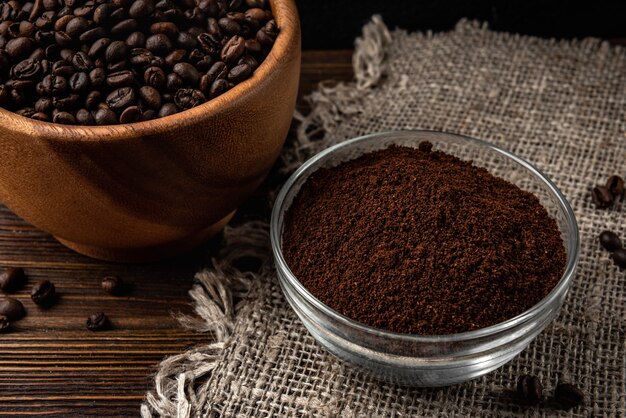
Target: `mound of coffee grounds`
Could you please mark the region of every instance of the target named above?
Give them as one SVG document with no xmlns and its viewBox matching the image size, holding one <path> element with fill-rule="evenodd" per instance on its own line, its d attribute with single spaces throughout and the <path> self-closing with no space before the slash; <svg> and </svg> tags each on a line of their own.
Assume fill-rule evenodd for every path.
<svg viewBox="0 0 626 418">
<path fill-rule="evenodd" d="M 387 149 L 367 154 L 333 168 L 317 170 L 303 185 L 286 215 L 283 236 L 283 251 L 290 269 L 310 292 L 329 307 L 350 318 L 371 326 L 396 332 L 426 335 L 439 335 L 463 332 L 490 326 L 514 317 L 533 306 L 548 294 L 562 276 L 566 261 L 565 249 L 556 223 L 534 195 L 465 161 L 439 151 L 431 151 L 431 143 L 421 143 L 419 149 L 393 146 Z"/>
</svg>

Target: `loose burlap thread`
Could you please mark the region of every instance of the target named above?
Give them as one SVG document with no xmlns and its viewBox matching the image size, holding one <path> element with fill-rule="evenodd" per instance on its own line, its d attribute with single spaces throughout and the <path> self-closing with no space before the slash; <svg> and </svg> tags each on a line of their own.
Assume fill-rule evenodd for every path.
<svg viewBox="0 0 626 418">
<path fill-rule="evenodd" d="M 461 21 L 452 32 L 442 34 L 390 32 L 377 16 L 365 28 L 354 52 L 355 83 L 322 84 L 309 98 L 313 110 L 307 115 L 295 114 L 300 123 L 297 139 L 288 143 L 281 158 L 288 172 L 321 149 L 351 137 L 374 132 L 399 129 L 429 129 L 447 131 L 485 139 L 529 160 L 552 178 L 573 206 L 580 226 L 582 249 L 578 271 L 566 301 L 556 320 L 524 351 L 507 365 L 474 381 L 439 389 L 413 389 L 377 382 L 341 363 L 314 342 L 285 301 L 272 268 L 267 223 L 255 222 L 225 230 L 225 243 L 213 266 L 199 273 L 191 293 L 197 317 L 181 317 L 183 325 L 208 333 L 212 343 L 164 360 L 141 412 L 143 416 L 188 417 L 397 417 L 420 416 L 462 417 L 471 416 L 626 416 L 626 272 L 620 272 L 597 243 L 598 234 L 605 229 L 613 230 L 626 241 L 626 203 L 609 210 L 597 210 L 592 204 L 589 191 L 594 184 L 604 182 L 609 174 L 626 174 L 626 58 L 623 50 L 596 39 L 558 41 L 494 32 L 477 22 Z M 518 375 L 524 373 L 537 374 L 549 393 L 559 381 L 573 381 L 586 392 L 586 406 L 567 412 L 546 408 L 519 406 L 510 395 Z M 233 261 L 243 256 L 258 257 L 263 263 L 259 273 L 244 273 L 233 267 Z"/>
</svg>

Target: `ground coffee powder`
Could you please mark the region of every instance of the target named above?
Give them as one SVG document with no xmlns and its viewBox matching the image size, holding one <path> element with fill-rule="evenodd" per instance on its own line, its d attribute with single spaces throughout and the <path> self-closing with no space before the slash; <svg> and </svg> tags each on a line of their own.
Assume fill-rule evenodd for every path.
<svg viewBox="0 0 626 418">
<path fill-rule="evenodd" d="M 522 313 L 546 296 L 559 280 L 564 270 L 566 255 L 558 227 L 534 195 L 465 161 L 439 151 L 431 151 L 431 143 L 421 143 L 419 149 L 395 147 L 367 154 L 333 168 L 317 170 L 303 185 L 286 215 L 283 239 L 284 255 L 291 270 L 309 291 L 327 305 L 348 317 L 371 326 L 402 333 L 438 335 L 468 331 L 496 324 Z"/>
</svg>

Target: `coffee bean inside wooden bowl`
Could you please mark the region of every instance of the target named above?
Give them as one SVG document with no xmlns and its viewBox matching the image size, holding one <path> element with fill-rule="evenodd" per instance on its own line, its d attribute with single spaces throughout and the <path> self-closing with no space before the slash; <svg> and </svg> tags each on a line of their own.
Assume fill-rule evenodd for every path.
<svg viewBox="0 0 626 418">
<path fill-rule="evenodd" d="M 102 125 L 138 122 L 170 115 L 199 105 L 221 94 L 249 78 L 271 49 L 279 31 L 267 1 L 219 1 L 173 2 L 166 0 L 139 0 L 132 2 L 66 2 L 64 7 L 33 7 L 33 3 L 25 2 L 16 9 L 5 5 L 7 20 L 14 24 L 0 26 L 0 95 L 0 106 L 29 118 L 63 124 Z M 217 74 L 213 73 L 200 85 L 203 78 L 218 63 L 226 69 Z M 166 86 L 164 81 L 171 76 L 173 81 Z M 146 85 L 155 89 L 145 91 Z M 49 100 L 44 107 L 42 100 Z"/>
</svg>

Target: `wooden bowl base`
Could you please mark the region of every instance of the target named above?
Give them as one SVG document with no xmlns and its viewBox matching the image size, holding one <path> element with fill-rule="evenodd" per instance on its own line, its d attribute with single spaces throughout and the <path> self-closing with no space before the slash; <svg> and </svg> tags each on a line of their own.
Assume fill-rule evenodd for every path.
<svg viewBox="0 0 626 418">
<path fill-rule="evenodd" d="M 186 252 L 196 247 L 223 229 L 226 224 L 231 220 L 236 211 L 233 211 L 221 220 L 210 226 L 198 232 L 178 240 L 149 247 L 129 248 L 104 248 L 91 246 L 65 240 L 55 236 L 58 241 L 65 246 L 79 253 L 89 257 L 102 260 L 126 263 L 135 263 L 155 261 L 176 256 Z"/>
</svg>

